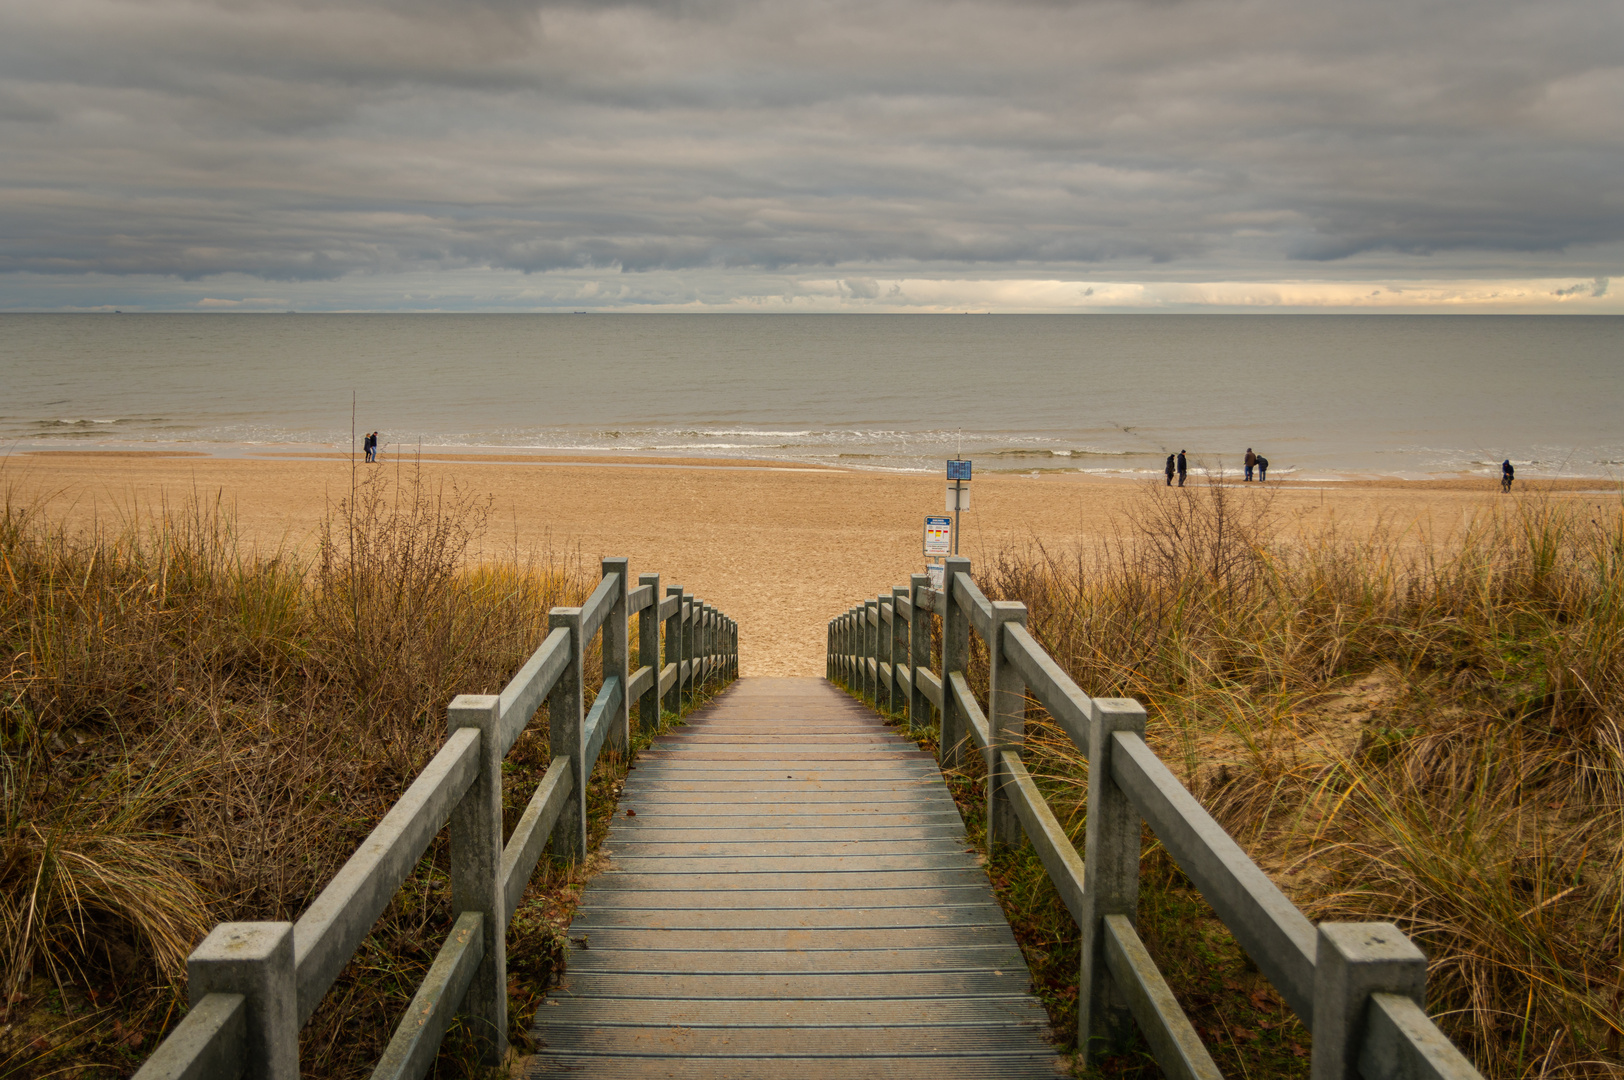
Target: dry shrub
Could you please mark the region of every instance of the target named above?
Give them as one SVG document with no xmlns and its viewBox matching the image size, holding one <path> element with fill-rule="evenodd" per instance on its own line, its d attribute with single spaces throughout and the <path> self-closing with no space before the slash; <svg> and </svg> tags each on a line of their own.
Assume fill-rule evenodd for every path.
<svg viewBox="0 0 1624 1080">
<path fill-rule="evenodd" d="M 0 635 L 7 661 L 0 693 L 0 981 L 13 1031 L 0 1037 L 0 1072 L 30 1076 L 75 1060 L 128 1068 L 180 1012 L 185 956 L 216 921 L 296 918 L 442 743 L 445 705 L 457 693 L 495 693 L 543 638 L 548 607 L 581 602 L 596 578 L 575 557 L 510 553 L 471 565 L 484 521 L 482 505 L 462 493 L 430 490 L 413 470 L 399 478 L 377 469 L 330 513 L 312 562 L 289 550 L 256 552 L 238 541 L 228 512 L 202 501 L 75 535 L 10 501 L 0 513 Z M 320 1075 L 359 1076 L 388 1034 L 378 1018 L 400 1012 L 449 923 L 441 844 L 432 851 L 304 1034 L 306 1067 Z M 535 779 L 523 774 L 510 778 L 510 800 L 527 798 Z M 545 746 L 544 718 L 521 741 Z"/>
<path fill-rule="evenodd" d="M 1447 537 L 1384 526 L 1357 536 L 1284 522 L 1263 493 L 1216 483 L 1191 489 L 1149 492 L 1111 541 L 1092 551 L 1006 551 L 984 562 L 976 575 L 988 595 L 1027 602 L 1032 631 L 1088 693 L 1139 697 L 1150 711 L 1150 738 L 1208 807 L 1314 918 L 1393 919 L 1416 938 L 1432 959 L 1429 1009 L 1491 1077 L 1624 1075 L 1618 1040 L 1624 1019 L 1624 509 L 1617 499 L 1510 499 Z M 1047 788 L 1065 804 L 1087 765 L 1063 740 L 1037 738 L 1028 749 Z M 1150 854 L 1146 887 L 1183 888 L 1181 876 L 1156 870 L 1166 855 Z M 1245 997 L 1218 1006 L 1245 1020 Z"/>
</svg>

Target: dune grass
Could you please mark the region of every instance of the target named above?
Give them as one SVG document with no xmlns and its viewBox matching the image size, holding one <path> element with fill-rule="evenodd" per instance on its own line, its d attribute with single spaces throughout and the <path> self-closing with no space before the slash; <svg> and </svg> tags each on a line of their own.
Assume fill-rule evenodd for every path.
<svg viewBox="0 0 1624 1080">
<path fill-rule="evenodd" d="M 988 596 L 1026 602 L 1034 635 L 1090 694 L 1138 697 L 1149 709 L 1149 740 L 1192 790 L 1312 919 L 1395 920 L 1431 957 L 1428 1009 L 1489 1078 L 1624 1076 L 1624 628 L 1624 505 L 1619 498 L 1510 499 L 1446 535 L 1388 525 L 1365 535 L 1284 519 L 1264 492 L 1217 483 L 1146 493 L 1109 543 L 1063 554 L 1035 546 L 981 560 L 975 575 Z M 1228 1076 L 1307 1075 L 1307 1036 L 1147 832 L 1141 920 L 1147 941 Z M 1075 1027 L 1076 931 L 1029 850 L 998 853 L 991 867 L 1062 1039 Z M 1028 756 L 1061 819 L 1082 839 L 1087 763 L 1033 706 Z M 1141 1047 L 1126 1047 L 1100 1067 L 1110 1075 L 1156 1075 Z M 954 790 L 973 802 L 975 786 L 963 781 Z"/>
<path fill-rule="evenodd" d="M 6 661 L 0 693 L 0 1077 L 127 1074 L 184 1011 L 184 957 L 216 920 L 295 919 L 442 743 L 445 706 L 454 694 L 496 692 L 545 635 L 547 609 L 584 600 L 598 574 L 573 556 L 494 556 L 479 550 L 485 507 L 461 492 L 428 490 L 412 472 L 393 477 L 380 469 L 331 509 L 313 553 L 251 550 L 237 538 L 226 509 L 199 500 L 73 535 L 13 500 L 0 509 L 0 634 Z M 310 1075 L 363 1076 L 389 1034 L 380 1019 L 399 1015 L 451 923 L 443 837 L 428 854 L 304 1032 L 303 1060 Z M 514 1033 L 561 958 L 562 927 L 586 869 L 576 866 L 541 870 L 514 922 Z M 549 760 L 543 716 L 513 750 L 506 794 L 511 828 Z M 601 816 L 612 801 L 622 761 L 609 754 L 590 791 Z M 465 1047 L 454 1032 L 441 1062 L 454 1075 Z"/>
</svg>

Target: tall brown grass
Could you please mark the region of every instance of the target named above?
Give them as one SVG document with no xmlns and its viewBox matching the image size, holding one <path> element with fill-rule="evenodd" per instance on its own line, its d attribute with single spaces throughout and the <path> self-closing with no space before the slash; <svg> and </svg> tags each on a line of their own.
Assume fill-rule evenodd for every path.
<svg viewBox="0 0 1624 1080">
<path fill-rule="evenodd" d="M 255 551 L 240 540 L 224 507 L 199 501 L 74 534 L 12 500 L 0 512 L 0 831 L 0 1075 L 44 1074 L 71 1062 L 125 1068 L 145 1055 L 183 1002 L 184 957 L 215 921 L 296 918 L 440 744 L 449 697 L 497 690 L 545 635 L 547 608 L 582 600 L 596 577 L 575 558 L 554 555 L 471 558 L 484 526 L 482 505 L 462 492 L 431 490 L 412 471 L 395 478 L 379 470 L 331 509 L 312 558 L 293 550 Z M 307 1067 L 322 1075 L 355 1075 L 388 1035 L 378 1016 L 399 1012 L 433 953 L 446 913 L 443 851 L 436 847 L 305 1033 Z M 534 782 L 522 766 L 545 747 L 544 720 L 514 751 L 508 799 L 521 808 Z"/>
<path fill-rule="evenodd" d="M 1388 524 L 1366 533 L 1289 520 L 1263 492 L 1218 483 L 1146 493 L 1111 541 L 1087 551 L 1007 550 L 978 565 L 977 577 L 989 596 L 1024 600 L 1034 634 L 1090 694 L 1136 696 L 1148 704 L 1151 740 L 1210 809 L 1315 919 L 1392 919 L 1413 935 L 1431 958 L 1429 1009 L 1489 1077 L 1624 1076 L 1624 610 L 1624 507 L 1618 497 L 1512 498 L 1446 534 Z M 1214 986 L 1213 967 L 1171 955 L 1216 940 L 1187 919 L 1147 918 L 1177 988 L 1207 1016 L 1214 1037 L 1242 1069 L 1291 1073 L 1304 1065 L 1241 1047 L 1232 1030 L 1256 1032 L 1265 999 Z M 1040 731 L 1030 748 L 1052 797 L 1080 831 L 1085 763 L 1066 741 Z M 1153 846 L 1146 865 L 1148 911 L 1179 908 L 1188 885 Z"/>
</svg>

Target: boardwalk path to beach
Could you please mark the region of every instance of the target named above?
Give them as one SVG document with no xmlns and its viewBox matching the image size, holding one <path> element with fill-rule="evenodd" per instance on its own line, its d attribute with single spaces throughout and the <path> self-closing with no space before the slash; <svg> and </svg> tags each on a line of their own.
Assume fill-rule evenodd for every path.
<svg viewBox="0 0 1624 1080">
<path fill-rule="evenodd" d="M 820 678 L 744 678 L 636 759 L 605 844 L 612 864 L 589 883 L 570 931 L 572 946 L 565 982 L 538 1011 L 532 1076 L 655 1077 L 1054 1077 L 1059 1065 L 1024 959 L 996 902 L 934 759 L 893 732 L 873 713 Z"/>
</svg>

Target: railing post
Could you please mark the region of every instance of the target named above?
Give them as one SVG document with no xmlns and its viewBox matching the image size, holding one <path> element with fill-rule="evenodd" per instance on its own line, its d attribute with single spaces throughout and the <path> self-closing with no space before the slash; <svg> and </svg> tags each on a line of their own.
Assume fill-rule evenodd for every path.
<svg viewBox="0 0 1624 1080">
<path fill-rule="evenodd" d="M 708 656 L 705 638 L 705 610 L 708 605 L 697 597 L 692 605 L 691 630 L 694 662 L 691 668 L 691 699 L 696 698 L 702 693 L 706 677 L 706 670 L 708 663 Z"/>
<path fill-rule="evenodd" d="M 247 1042 L 244 1075 L 255 1080 L 299 1080 L 299 1033 L 301 1025 L 298 1009 L 292 923 L 281 922 L 218 923 L 187 959 L 189 1003 L 195 1008 L 209 993 L 242 994 L 246 1000 Z"/>
<path fill-rule="evenodd" d="M 957 601 L 954 591 L 954 581 L 958 573 L 970 573 L 970 559 L 954 556 L 945 560 L 942 614 L 942 669 L 940 673 L 942 692 L 941 727 L 939 738 L 942 766 L 947 769 L 960 767 L 968 736 L 967 721 L 954 700 L 950 683 L 950 673 L 968 671 L 970 625 L 968 614 Z"/>
<path fill-rule="evenodd" d="M 920 591 L 929 587 L 929 574 L 910 575 L 909 597 L 913 616 L 909 626 L 908 639 L 910 678 L 908 709 L 910 731 L 916 733 L 929 727 L 930 717 L 928 701 L 919 682 L 920 669 L 929 670 L 931 612 L 920 607 Z"/>
<path fill-rule="evenodd" d="M 676 596 L 678 600 L 675 610 L 665 621 L 664 646 L 664 664 L 676 664 L 675 675 L 671 686 L 665 695 L 664 709 L 675 715 L 680 714 L 681 692 L 682 634 L 681 621 L 683 610 L 681 600 L 683 587 L 676 585 L 666 586 L 666 596 Z"/>
<path fill-rule="evenodd" d="M 550 840 L 550 849 L 555 858 L 578 859 L 585 857 L 587 836 L 586 793 L 590 777 L 586 769 L 584 737 L 584 652 L 582 610 L 577 607 L 556 607 L 549 612 L 549 628 L 566 627 L 570 632 L 568 659 L 549 695 L 550 752 L 552 756 L 568 755 L 572 764 L 572 793 L 561 810 Z"/>
<path fill-rule="evenodd" d="M 694 596 L 685 594 L 681 601 L 682 616 L 681 620 L 682 650 L 683 661 L 688 665 L 685 677 L 679 669 L 679 680 L 682 690 L 681 699 L 685 705 L 692 703 L 695 691 L 695 679 L 698 662 L 694 621 L 697 600 Z"/>
<path fill-rule="evenodd" d="M 862 618 L 864 649 L 863 682 L 865 695 L 875 707 L 879 707 L 878 644 L 878 613 L 876 600 L 870 598 L 864 602 Z"/>
<path fill-rule="evenodd" d="M 1115 784 L 1111 770 L 1112 733 L 1120 730 L 1143 734 L 1146 714 L 1138 701 L 1125 698 L 1094 698 L 1090 720 L 1086 839 L 1079 997 L 1078 1045 L 1091 1055 L 1120 1045 L 1133 1035 L 1134 1025 L 1123 995 L 1113 986 L 1106 963 L 1104 916 L 1121 915 L 1137 924 L 1142 819 L 1126 793 Z"/>
<path fill-rule="evenodd" d="M 843 687 L 849 691 L 851 687 L 851 666 L 849 656 L 851 644 L 852 620 L 851 610 L 849 610 L 841 616 L 839 634 L 838 674 Z"/>
<path fill-rule="evenodd" d="M 621 557 L 602 559 L 602 578 L 618 575 L 619 583 L 614 602 L 602 625 L 601 652 L 603 680 L 619 677 L 621 689 L 620 702 L 613 715 L 603 718 L 610 723 L 605 744 L 624 751 L 629 747 L 629 721 L 630 701 L 626 692 L 629 675 L 629 559 Z"/>
<path fill-rule="evenodd" d="M 893 633 L 895 613 L 892 608 L 893 598 L 887 594 L 881 594 L 876 599 L 876 674 L 879 681 L 876 709 L 885 712 L 892 711 L 895 695 L 894 669 L 891 665 Z M 891 622 L 886 619 L 887 610 L 892 615 Z"/>
<path fill-rule="evenodd" d="M 1358 1061 L 1364 1041 L 1370 996 L 1375 993 L 1389 993 L 1406 997 L 1425 1008 L 1426 957 L 1393 923 L 1374 922 L 1370 923 L 1323 923 L 1318 927 L 1312 1019 L 1308 1022 L 1312 1035 L 1311 1080 L 1356 1080 L 1359 1076 Z"/>
<path fill-rule="evenodd" d="M 659 675 L 661 670 L 659 604 L 662 596 L 660 588 L 660 575 L 656 573 L 644 573 L 639 575 L 639 586 L 650 586 L 650 604 L 639 613 L 638 667 L 651 667 L 653 680 L 638 701 L 639 727 L 645 734 L 658 730 L 660 719 Z"/>
<path fill-rule="evenodd" d="M 1027 609 L 1023 603 L 1015 601 L 994 601 L 991 634 L 988 643 L 990 667 L 988 712 L 989 738 L 986 761 L 987 771 L 986 793 L 989 852 L 993 844 L 1020 845 L 1024 836 L 1017 812 L 1004 788 L 1009 779 L 1001 763 L 1001 751 L 1012 750 L 1019 756 L 1024 742 L 1024 721 L 1026 709 L 1026 686 L 1020 671 L 1003 656 L 1004 628 L 1012 623 L 1024 626 L 1027 621 Z"/>
<path fill-rule="evenodd" d="M 705 667 L 705 681 L 707 685 L 713 682 L 717 672 L 716 609 L 713 604 L 707 602 L 703 606 L 703 641 L 706 658 Z"/>
<path fill-rule="evenodd" d="M 907 705 L 902 689 L 903 681 L 900 677 L 900 670 L 908 666 L 909 646 L 907 627 L 912 624 L 902 616 L 900 599 L 908 599 L 910 589 L 905 585 L 892 588 L 891 607 L 893 616 L 890 641 L 890 651 L 892 668 L 891 709 L 893 713 L 902 713 Z M 910 617 L 913 613 L 910 605 L 909 610 Z M 910 730 L 912 725 L 911 718 L 909 724 Z"/>
<path fill-rule="evenodd" d="M 867 609 L 861 604 L 853 605 L 848 617 L 848 655 L 847 659 L 848 681 L 848 690 L 858 697 L 862 696 L 865 680 L 861 664 L 861 657 L 864 629 L 863 617 Z"/>
<path fill-rule="evenodd" d="M 505 959 L 505 893 L 500 873 L 503 852 L 502 769 L 503 750 L 498 731 L 501 699 L 493 695 L 458 695 L 448 706 L 447 734 L 469 726 L 480 730 L 479 770 L 473 784 L 451 810 L 449 836 L 449 856 L 453 914 L 476 912 L 482 916 L 484 952 L 458 1012 L 470 1020 L 470 1028 L 480 1048 L 483 1065 L 501 1065 L 507 1050 L 507 979 Z"/>
</svg>

